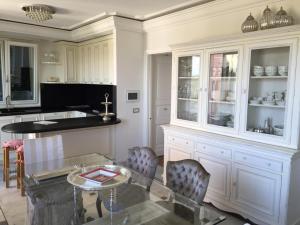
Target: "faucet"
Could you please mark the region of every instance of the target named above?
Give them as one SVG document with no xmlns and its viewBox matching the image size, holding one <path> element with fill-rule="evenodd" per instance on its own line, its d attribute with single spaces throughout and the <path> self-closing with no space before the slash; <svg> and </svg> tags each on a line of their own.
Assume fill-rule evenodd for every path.
<svg viewBox="0 0 300 225">
<path fill-rule="evenodd" d="M 6 108 L 8 112 L 9 111 L 11 103 L 11 98 L 8 94 L 8 97 L 7 95 L 5 100 L 6 104 Z"/>
</svg>

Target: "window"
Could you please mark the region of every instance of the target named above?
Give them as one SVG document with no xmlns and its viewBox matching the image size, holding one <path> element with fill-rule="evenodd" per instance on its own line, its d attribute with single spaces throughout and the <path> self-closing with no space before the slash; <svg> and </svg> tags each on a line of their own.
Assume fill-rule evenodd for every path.
<svg viewBox="0 0 300 225">
<path fill-rule="evenodd" d="M 32 104 L 37 103 L 37 68 L 37 46 L 33 44 L 6 41 L 6 69 L 7 67 L 6 82 L 7 82 L 6 87 L 7 87 L 6 96 L 9 96 L 12 104 Z"/>
</svg>

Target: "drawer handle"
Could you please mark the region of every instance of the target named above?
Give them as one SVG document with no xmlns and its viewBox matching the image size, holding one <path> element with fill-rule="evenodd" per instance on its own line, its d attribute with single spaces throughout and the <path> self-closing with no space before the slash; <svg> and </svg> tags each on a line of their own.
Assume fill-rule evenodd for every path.
<svg viewBox="0 0 300 225">
<path fill-rule="evenodd" d="M 243 160 L 247 160 L 247 156 L 246 158 L 244 155 Z"/>
<path fill-rule="evenodd" d="M 167 108 L 163 108 L 164 111 L 167 111 L 169 109 Z"/>
</svg>

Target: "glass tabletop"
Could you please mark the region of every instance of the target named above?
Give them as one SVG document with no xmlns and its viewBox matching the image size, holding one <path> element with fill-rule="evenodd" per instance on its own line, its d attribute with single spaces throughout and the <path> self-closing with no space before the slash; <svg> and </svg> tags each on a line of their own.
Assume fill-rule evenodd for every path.
<svg viewBox="0 0 300 225">
<path fill-rule="evenodd" d="M 119 191 L 116 201 L 125 208 L 112 212 L 104 205 L 108 212 L 106 215 L 91 222 L 86 223 L 83 225 L 104 225 L 108 224 L 113 225 L 141 225 L 139 224 L 148 225 L 210 225 L 217 224 L 226 219 L 225 217 L 212 207 L 205 205 L 199 205 L 192 207 L 190 207 L 176 200 L 170 201 L 154 201 L 150 196 L 149 192 L 142 188 L 136 188 L 140 185 L 132 184 L 126 184 L 127 190 L 124 190 L 124 186 L 122 186 L 123 190 Z M 141 194 L 149 197 L 140 198 L 140 202 L 137 202 L 135 196 Z M 130 203 L 134 202 L 134 204 Z"/>
<path fill-rule="evenodd" d="M 32 180 L 36 182 L 60 176 L 66 175 L 75 170 L 74 169 L 92 165 L 109 165 L 114 164 L 112 160 L 102 155 L 95 153 L 87 154 L 61 159 L 52 160 L 29 164 L 25 164 L 25 178 L 28 180 Z"/>
</svg>

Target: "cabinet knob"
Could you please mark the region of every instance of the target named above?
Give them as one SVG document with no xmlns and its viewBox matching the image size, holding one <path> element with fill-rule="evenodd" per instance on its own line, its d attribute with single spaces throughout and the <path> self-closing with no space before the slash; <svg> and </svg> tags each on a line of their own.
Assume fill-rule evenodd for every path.
<svg viewBox="0 0 300 225">
<path fill-rule="evenodd" d="M 169 109 L 167 108 L 163 108 L 164 111 L 167 111 Z"/>
<path fill-rule="evenodd" d="M 206 149 L 206 146 L 203 146 L 203 149 Z"/>
<path fill-rule="evenodd" d="M 174 140 L 176 139 L 172 138 L 173 141 L 176 141 Z"/>
<path fill-rule="evenodd" d="M 207 88 L 204 88 L 204 91 L 207 92 Z"/>
<path fill-rule="evenodd" d="M 247 89 L 244 89 L 243 92 L 245 95 L 247 93 Z"/>
<path fill-rule="evenodd" d="M 224 154 L 224 151 L 221 151 L 221 154 Z"/>
<path fill-rule="evenodd" d="M 246 158 L 244 155 L 243 160 L 247 160 L 247 156 Z"/>
<path fill-rule="evenodd" d="M 201 93 L 203 89 L 202 88 L 198 89 L 200 90 Z"/>
<path fill-rule="evenodd" d="M 186 144 L 190 143 L 188 142 L 187 140 Z"/>
<path fill-rule="evenodd" d="M 233 182 L 233 186 L 236 186 L 238 184 L 235 182 Z"/>
<path fill-rule="evenodd" d="M 272 164 L 271 163 L 267 163 L 267 165 L 269 168 Z"/>
</svg>

